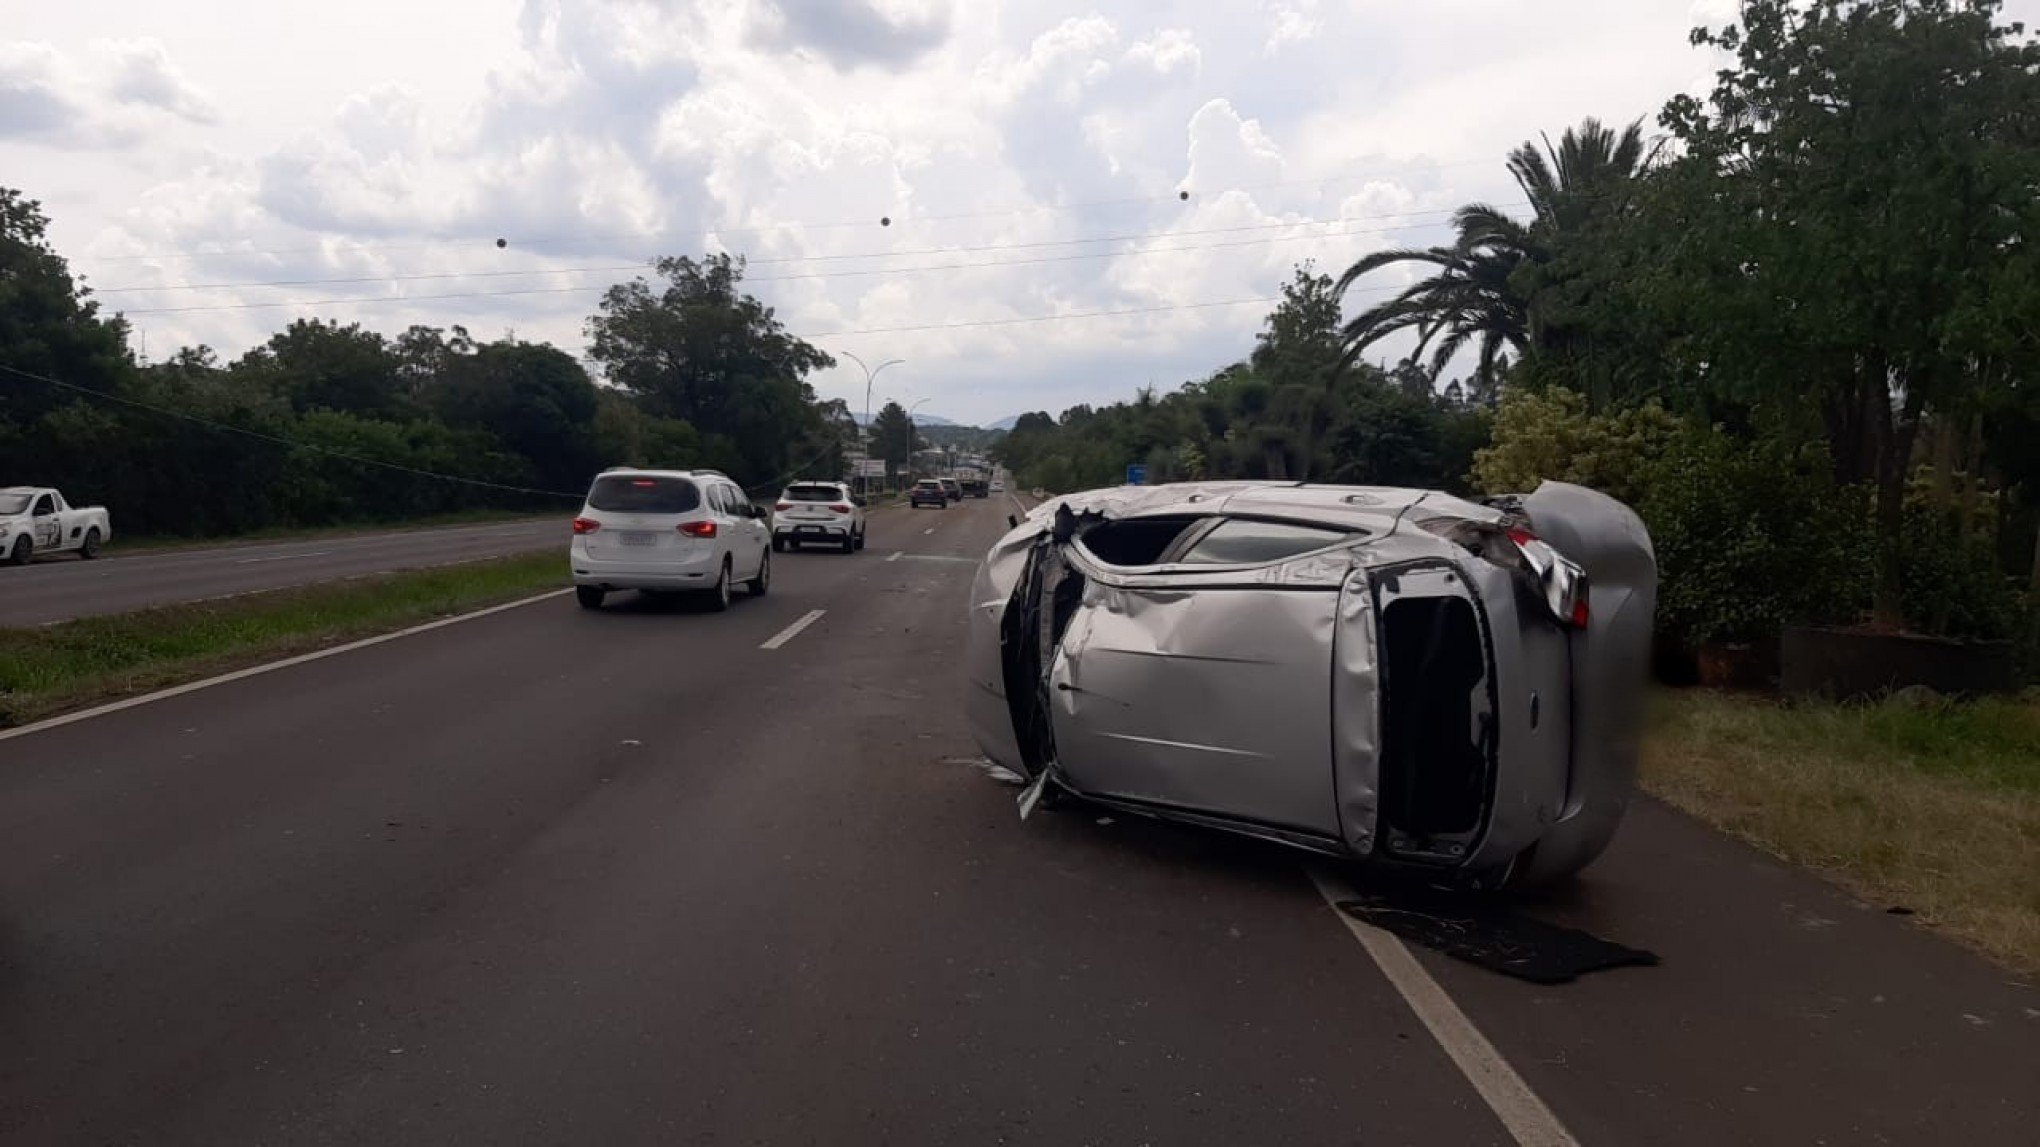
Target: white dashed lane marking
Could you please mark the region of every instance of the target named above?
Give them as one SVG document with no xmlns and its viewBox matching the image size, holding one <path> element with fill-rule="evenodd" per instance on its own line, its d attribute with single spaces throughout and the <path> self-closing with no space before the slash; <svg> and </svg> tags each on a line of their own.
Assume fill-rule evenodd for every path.
<svg viewBox="0 0 2040 1147">
<path fill-rule="evenodd" d="M 765 642 L 759 648 L 766 650 L 775 650 L 783 646 L 823 616 L 826 610 L 816 609 L 810 611 Z"/>
</svg>

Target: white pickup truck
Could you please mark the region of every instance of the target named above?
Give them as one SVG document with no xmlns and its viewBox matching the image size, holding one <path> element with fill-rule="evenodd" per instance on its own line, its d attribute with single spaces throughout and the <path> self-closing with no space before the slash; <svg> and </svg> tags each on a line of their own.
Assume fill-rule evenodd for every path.
<svg viewBox="0 0 2040 1147">
<path fill-rule="evenodd" d="M 110 519 L 105 507 L 71 507 L 60 492 L 50 487 L 0 487 L 0 562 L 23 566 L 42 554 L 73 551 L 88 559 L 97 557 L 103 544 L 110 538 Z"/>
</svg>

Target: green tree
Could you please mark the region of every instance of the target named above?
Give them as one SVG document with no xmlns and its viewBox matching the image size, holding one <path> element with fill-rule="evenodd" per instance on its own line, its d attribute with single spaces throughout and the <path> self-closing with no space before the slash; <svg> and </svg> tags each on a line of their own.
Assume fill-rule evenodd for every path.
<svg viewBox="0 0 2040 1147">
<path fill-rule="evenodd" d="M 286 397 L 298 413 L 323 410 L 398 421 L 416 414 L 396 351 L 384 336 L 353 323 L 343 325 L 318 319 L 296 320 L 262 346 L 249 351 L 230 369 Z"/>
<path fill-rule="evenodd" d="M 733 456 L 745 476 L 762 483 L 783 474 L 797 444 L 820 428 L 807 373 L 834 365 L 832 357 L 791 334 L 768 307 L 740 289 L 744 262 L 720 253 L 698 261 L 685 257 L 662 257 L 653 266 L 664 285 L 656 289 L 642 278 L 610 287 L 587 326 L 592 357 L 603 365 L 610 381 L 639 398 L 650 414 L 685 420 L 702 436 L 705 449 Z"/>
<path fill-rule="evenodd" d="M 1937 413 L 1962 422 L 2040 364 L 2031 317 L 2040 270 L 2040 50 L 2015 26 L 1999 24 L 1997 0 L 1747 0 L 1739 26 L 1694 33 L 1694 41 L 1733 54 L 1708 98 L 1675 97 L 1660 118 L 1684 149 L 1664 180 L 1656 229 L 1680 237 L 1651 281 L 1648 296 L 1680 333 L 1680 349 L 1703 395 L 1818 420 L 1842 483 L 1868 482 L 1876 489 L 1877 615 L 1887 625 L 1904 620 L 1904 493 L 1920 426 Z"/>
<path fill-rule="evenodd" d="M 1416 263 L 1430 269 L 1427 275 L 1393 297 L 1362 312 L 1345 325 L 1343 334 L 1348 358 L 1399 331 L 1413 330 L 1418 340 L 1412 358 L 1429 354 L 1434 376 L 1469 344 L 1478 352 L 1478 378 L 1493 379 L 1509 354 L 1567 350 L 1577 339 L 1564 306 L 1564 285 L 1579 273 L 1567 263 L 1568 247 L 1579 245 L 1605 219 L 1626 210 L 1630 185 L 1652 160 L 1637 122 L 1618 132 L 1591 118 L 1564 132 L 1558 144 L 1526 142 L 1508 154 L 1507 169 L 1533 209 L 1527 224 L 1486 203 L 1462 206 L 1454 215 L 1455 241 L 1447 247 L 1386 249 L 1356 261 L 1334 287 L 1340 295 L 1366 275 L 1394 265 Z"/>
<path fill-rule="evenodd" d="M 132 363 L 126 347 L 127 326 L 121 319 L 104 317 L 87 289 L 73 277 L 66 262 L 47 239 L 48 219 L 38 202 L 13 189 L 0 186 L 0 364 L 102 392 L 118 391 L 131 376 Z M 11 429 L 21 434 L 17 449 L 28 445 L 25 427 L 48 411 L 78 400 L 73 392 L 13 375 L 0 374 L 0 436 Z"/>
<path fill-rule="evenodd" d="M 917 439 L 914 425 L 904 409 L 897 402 L 887 402 L 872 421 L 872 453 L 885 462 L 889 479 L 910 470 Z"/>
</svg>

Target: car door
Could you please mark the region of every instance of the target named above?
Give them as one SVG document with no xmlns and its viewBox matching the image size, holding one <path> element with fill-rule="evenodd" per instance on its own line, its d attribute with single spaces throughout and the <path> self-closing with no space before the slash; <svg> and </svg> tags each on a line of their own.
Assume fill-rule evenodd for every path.
<svg viewBox="0 0 2040 1147">
<path fill-rule="evenodd" d="M 62 521 L 51 494 L 45 493 L 38 496 L 32 509 L 32 519 L 31 534 L 35 548 L 40 551 L 48 552 L 60 547 L 62 540 Z"/>
<path fill-rule="evenodd" d="M 1070 565 L 1086 581 L 1048 672 L 1057 765 L 1079 791 L 1334 836 L 1338 825 L 1332 769 L 1332 654 L 1339 599 L 1337 577 L 1276 583 L 1256 575 L 1287 557 L 1337 544 L 1340 532 L 1262 530 L 1259 549 L 1247 544 L 1253 531 L 1222 524 L 1201 534 L 1214 540 L 1201 551 L 1188 547 L 1179 560 L 1144 568 L 1111 567 L 1078 555 Z"/>
<path fill-rule="evenodd" d="M 739 578 L 755 577 L 761 567 L 769 541 L 764 525 L 757 516 L 750 501 L 740 488 L 730 485 L 722 487 L 732 541 L 731 550 L 733 566 Z"/>
</svg>

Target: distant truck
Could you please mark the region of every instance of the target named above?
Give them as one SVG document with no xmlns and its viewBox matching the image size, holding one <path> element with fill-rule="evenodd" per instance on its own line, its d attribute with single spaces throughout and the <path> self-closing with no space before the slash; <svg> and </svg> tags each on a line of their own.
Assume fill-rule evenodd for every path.
<svg viewBox="0 0 2040 1147">
<path fill-rule="evenodd" d="M 111 535 L 109 515 L 104 506 L 72 507 L 57 489 L 42 487 L 0 487 L 0 560 L 13 565 L 26 565 L 36 557 L 48 553 L 76 552 L 86 559 L 95 558 Z"/>
</svg>

